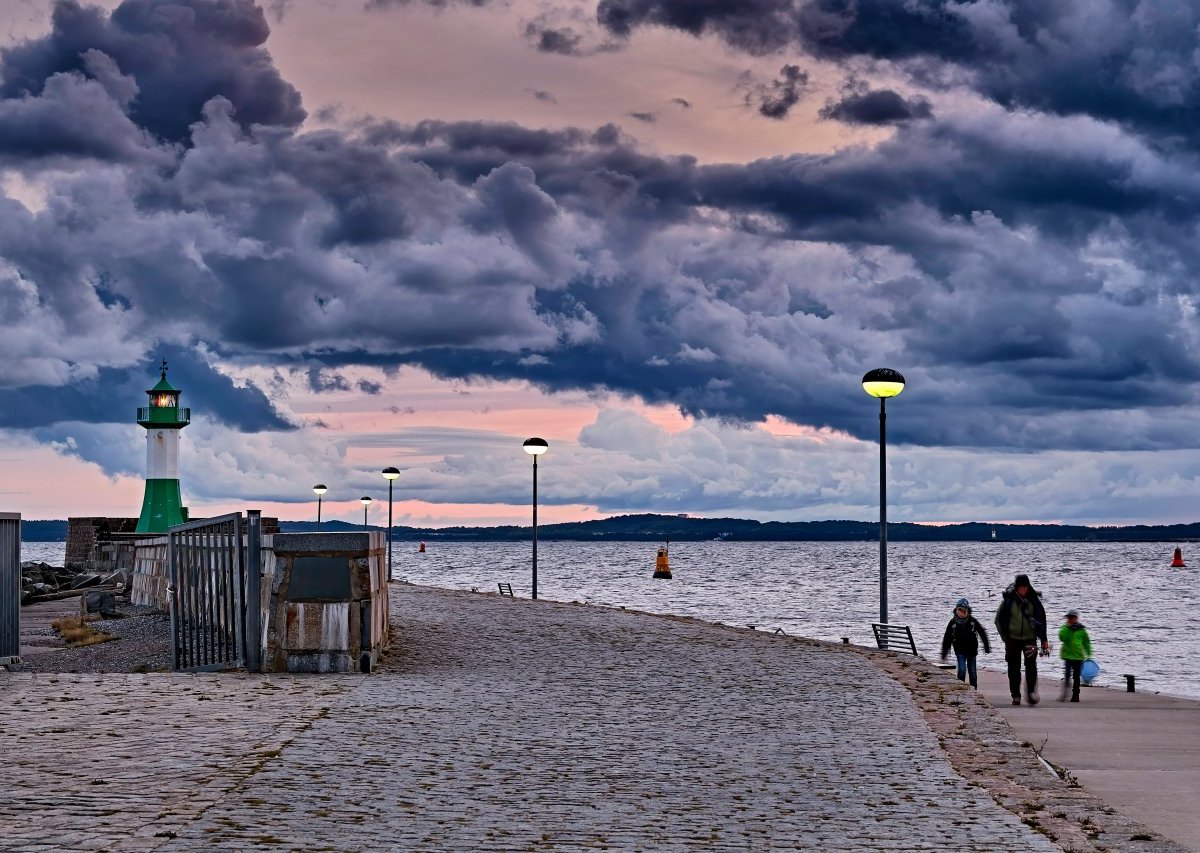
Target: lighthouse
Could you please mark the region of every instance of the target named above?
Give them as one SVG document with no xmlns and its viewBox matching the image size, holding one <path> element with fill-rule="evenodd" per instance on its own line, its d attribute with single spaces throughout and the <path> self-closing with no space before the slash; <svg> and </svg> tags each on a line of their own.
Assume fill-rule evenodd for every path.
<svg viewBox="0 0 1200 853">
<path fill-rule="evenodd" d="M 165 359 L 162 363 L 160 381 L 152 388 L 147 390 L 149 406 L 137 410 L 137 423 L 147 430 L 147 461 L 144 499 L 136 529 L 138 533 L 160 533 L 186 520 L 181 500 L 178 466 L 180 431 L 190 423 L 190 408 L 179 408 L 179 391 L 166 379 L 167 365 Z"/>
</svg>

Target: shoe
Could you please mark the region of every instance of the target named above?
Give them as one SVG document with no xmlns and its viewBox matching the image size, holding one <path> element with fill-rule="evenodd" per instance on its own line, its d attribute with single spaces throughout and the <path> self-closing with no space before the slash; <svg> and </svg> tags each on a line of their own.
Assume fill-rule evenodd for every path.
<svg viewBox="0 0 1200 853">
<path fill-rule="evenodd" d="M 1011 704 L 1015 706 L 1019 706 L 1021 704 L 1021 700 L 1020 697 L 1013 697 L 1012 700 Z"/>
<path fill-rule="evenodd" d="M 1077 703 L 1080 701 L 1078 697 L 1073 697 L 1068 701 L 1072 702 Z"/>
<path fill-rule="evenodd" d="M 1036 690 L 1035 690 L 1029 694 L 1027 700 L 1029 705 L 1034 705 L 1038 704 L 1039 700 L 1039 696 Z"/>
</svg>

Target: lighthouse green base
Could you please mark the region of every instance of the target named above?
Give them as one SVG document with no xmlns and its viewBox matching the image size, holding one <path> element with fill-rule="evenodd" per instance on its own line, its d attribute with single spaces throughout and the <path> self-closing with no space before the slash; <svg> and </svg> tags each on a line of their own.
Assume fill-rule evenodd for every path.
<svg viewBox="0 0 1200 853">
<path fill-rule="evenodd" d="M 136 528 L 137 533 L 165 533 L 169 527 L 181 524 L 186 521 L 181 500 L 180 481 L 176 479 L 146 479 L 143 504 Z"/>
</svg>

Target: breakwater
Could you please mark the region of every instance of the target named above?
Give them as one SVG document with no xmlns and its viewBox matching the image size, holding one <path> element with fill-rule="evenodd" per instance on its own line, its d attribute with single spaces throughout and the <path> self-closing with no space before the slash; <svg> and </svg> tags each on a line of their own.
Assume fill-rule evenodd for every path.
<svg viewBox="0 0 1200 853">
<path fill-rule="evenodd" d="M 1124 688 L 1124 672 L 1137 675 L 1138 690 L 1200 698 L 1200 660 L 1190 639 L 1200 633 L 1200 548 L 1183 556 L 1195 568 L 1170 569 L 1171 543 L 1135 543 L 931 543 L 898 542 L 889 544 L 889 611 L 892 622 L 912 625 L 920 652 L 934 659 L 955 599 L 966 595 L 994 639 L 991 618 L 1002 590 L 1017 572 L 1027 572 L 1044 597 L 1053 637 L 1063 612 L 1077 607 L 1091 633 L 1102 672 L 1096 684 Z M 878 544 L 869 542 L 692 542 L 671 544 L 672 581 L 653 580 L 655 543 L 540 541 L 539 546 L 539 597 L 682 615 L 835 641 L 846 635 L 857 644 L 871 644 L 870 623 L 878 618 Z M 418 553 L 417 541 L 393 544 L 393 569 L 396 579 L 449 588 L 495 591 L 497 582 L 510 582 L 517 597 L 530 595 L 530 544 L 515 542 L 428 543 L 426 553 Z M 54 561 L 55 547 L 61 555 L 62 543 L 24 543 L 23 558 Z M 1001 653 L 979 659 L 983 668 L 1003 669 Z M 1057 677 L 1059 662 L 1053 657 L 1042 663 Z"/>
</svg>

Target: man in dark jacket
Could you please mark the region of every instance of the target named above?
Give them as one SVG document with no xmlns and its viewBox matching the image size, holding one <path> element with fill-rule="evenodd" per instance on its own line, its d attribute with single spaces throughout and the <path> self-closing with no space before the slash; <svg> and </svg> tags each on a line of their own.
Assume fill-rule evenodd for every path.
<svg viewBox="0 0 1200 853">
<path fill-rule="evenodd" d="M 1027 575 L 1020 573 L 1005 591 L 995 617 L 996 630 L 1004 643 L 1012 705 L 1021 705 L 1021 667 L 1023 661 L 1025 668 L 1026 700 L 1031 705 L 1036 705 L 1039 700 L 1037 689 L 1037 657 L 1039 640 L 1043 654 L 1049 654 L 1045 611 L 1038 592 L 1031 586 Z"/>
</svg>

